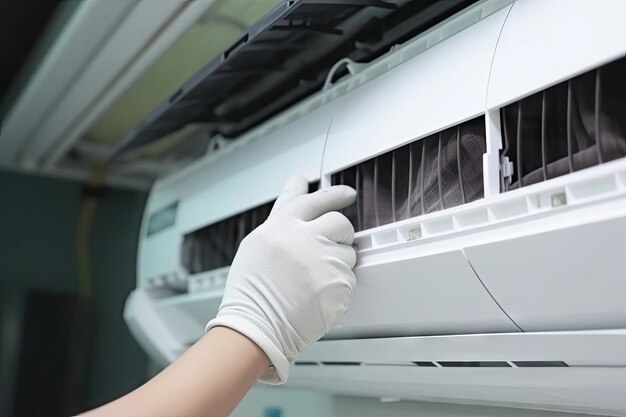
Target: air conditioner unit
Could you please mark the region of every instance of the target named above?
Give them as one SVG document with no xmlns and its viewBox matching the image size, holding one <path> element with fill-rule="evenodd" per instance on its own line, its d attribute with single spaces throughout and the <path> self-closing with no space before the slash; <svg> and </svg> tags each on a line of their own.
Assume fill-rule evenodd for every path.
<svg viewBox="0 0 626 417">
<path fill-rule="evenodd" d="M 522 0 L 515 2 L 478 2 L 365 66 L 348 63 L 351 74 L 333 83 L 332 73 L 325 88 L 202 159 L 154 184 L 146 208 L 139 244 L 138 287 L 128 298 L 124 316 L 140 345 L 165 366 L 202 336 L 204 325 L 217 311 L 231 260 L 242 237 L 264 220 L 285 179 L 296 171 L 323 187 L 342 182 L 358 189 L 358 202 L 344 212 L 355 223 L 358 261 L 355 271 L 359 283 L 341 324 L 302 353 L 287 384 L 352 395 L 626 415 L 626 257 L 623 252 L 626 235 L 626 28 L 622 22 L 626 7 L 623 1 Z"/>
</svg>

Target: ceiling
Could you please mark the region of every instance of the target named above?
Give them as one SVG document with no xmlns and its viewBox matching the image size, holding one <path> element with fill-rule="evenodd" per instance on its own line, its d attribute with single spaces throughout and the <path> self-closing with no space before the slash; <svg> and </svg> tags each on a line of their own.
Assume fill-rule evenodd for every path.
<svg viewBox="0 0 626 417">
<path fill-rule="evenodd" d="M 390 46 L 407 40 L 476 0 L 363 0 L 286 2 L 282 0 L 68 0 L 30 4 L 17 0 L 3 0 L 0 5 L 0 41 L 6 52 L 2 67 L 2 129 L 0 133 L 0 168 L 89 181 L 104 171 L 107 182 L 115 186 L 147 189 L 154 179 L 175 170 L 206 153 L 211 132 L 204 123 L 192 122 L 117 158 L 110 157 L 123 138 L 142 128 L 146 119 L 191 78 L 204 73 L 214 60 L 245 34 L 270 11 L 293 7 L 305 21 L 311 16 L 326 16 L 329 25 L 339 25 L 333 32 L 347 35 L 336 42 L 315 43 L 322 38 L 295 36 L 296 43 L 289 48 L 299 55 L 282 57 L 286 63 L 300 62 L 299 69 L 288 73 L 289 80 L 311 88 L 276 107 L 267 117 L 318 89 L 326 74 L 338 59 L 348 56 L 359 62 L 369 62 L 389 50 Z M 233 78 L 225 99 L 240 93 L 239 101 L 259 103 L 258 98 L 244 96 L 257 84 L 248 82 L 246 90 Z M 337 7 L 343 8 L 344 18 L 333 17 Z M 237 58 L 240 48 L 228 56 Z M 295 88 L 281 87 L 285 91 L 296 92 Z M 277 69 L 276 78 L 285 69 Z M 323 59 L 314 57 L 324 53 Z"/>
<path fill-rule="evenodd" d="M 173 91 L 215 56 L 219 54 L 261 17 L 282 0 L 130 0 L 123 2 L 83 2 L 76 0 L 30 3 L 17 0 L 4 0 L 0 5 L 0 41 L 7 52 L 7 66 L 3 57 L 1 86 L 4 99 L 3 129 L 0 133 L 0 167 L 80 179 L 89 178 L 91 169 L 102 165 L 109 149 Z M 108 171 L 113 184 L 145 189 L 155 177 L 177 165 L 201 154 L 205 148 L 180 142 L 201 143 L 192 137 L 203 133 L 193 126 L 189 126 L 109 166 Z M 56 82 L 59 91 L 52 94 L 49 81 Z M 27 116 L 27 111 L 34 108 L 40 111 Z M 76 58 L 76 62 L 68 63 L 67 57 Z"/>
<path fill-rule="evenodd" d="M 112 145 L 118 140 L 205 64 L 225 49 L 262 16 L 278 4 L 281 0 L 218 0 L 167 49 L 163 53 L 156 61 L 98 120 L 85 135 L 85 141 Z"/>
<path fill-rule="evenodd" d="M 37 61 L 42 59 L 42 55 L 58 33 L 60 29 L 70 16 L 78 2 L 74 1 L 48 1 L 26 2 L 22 0 L 3 0 L 0 4 L 0 49 L 2 53 L 2 65 L 0 65 L 0 118 L 2 117 L 10 103 L 31 74 Z"/>
</svg>

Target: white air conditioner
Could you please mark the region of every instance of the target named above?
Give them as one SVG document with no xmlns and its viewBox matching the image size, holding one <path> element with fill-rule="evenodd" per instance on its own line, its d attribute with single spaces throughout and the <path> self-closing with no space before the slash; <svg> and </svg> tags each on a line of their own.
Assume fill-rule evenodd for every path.
<svg viewBox="0 0 626 417">
<path fill-rule="evenodd" d="M 155 183 L 149 197 L 139 242 L 138 287 L 128 298 L 124 316 L 139 343 L 162 365 L 171 362 L 203 334 L 204 325 L 217 311 L 231 258 L 242 235 L 259 223 L 290 173 L 301 172 L 314 184 L 347 183 L 359 189 L 359 202 L 345 212 L 357 226 L 358 263 L 355 271 L 359 282 L 341 325 L 305 351 L 292 371 L 288 384 L 342 394 L 626 415 L 626 144 L 626 40 L 624 1 L 520 0 L 511 4 L 480 2 L 364 67 L 352 66 L 352 74 L 185 169 Z"/>
</svg>

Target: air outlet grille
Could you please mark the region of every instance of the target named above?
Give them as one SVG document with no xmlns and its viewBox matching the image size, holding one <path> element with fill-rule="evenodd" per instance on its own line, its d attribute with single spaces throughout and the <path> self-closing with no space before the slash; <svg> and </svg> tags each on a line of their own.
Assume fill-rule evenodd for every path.
<svg viewBox="0 0 626 417">
<path fill-rule="evenodd" d="M 506 106 L 501 111 L 502 130 L 504 146 L 501 156 L 514 164 L 513 175 L 502 179 L 503 190 L 507 191 L 543 181 L 626 156 L 626 82 L 623 77 L 626 72 L 626 59 L 620 59 Z"/>
<path fill-rule="evenodd" d="M 486 149 L 484 116 L 469 121 L 434 134 L 341 171 L 332 176 L 332 185 L 343 184 L 353 186 L 357 191 L 357 203 L 343 212 L 352 221 L 356 231 L 369 229 L 378 226 L 468 203 L 483 197 L 483 181 L 482 156 Z"/>
<path fill-rule="evenodd" d="M 542 368 L 569 367 L 569 365 L 563 361 L 468 361 L 441 361 L 437 362 L 425 361 L 418 361 L 403 363 L 395 363 L 383 364 L 369 363 L 354 361 L 325 361 L 321 362 L 307 361 L 296 361 L 294 365 L 313 366 L 371 366 L 397 366 L 420 367 L 455 368 L 509 368 L 513 367 L 522 368 L 530 367 L 535 368 L 539 367 Z"/>
<path fill-rule="evenodd" d="M 271 210 L 273 201 L 262 205 L 197 230 L 184 236 L 182 245 L 181 258 L 182 265 L 190 275 L 219 268 L 230 265 L 241 242 L 245 236 L 265 221 Z"/>
<path fill-rule="evenodd" d="M 187 234 L 183 238 L 181 253 L 181 264 L 189 274 L 195 274 L 220 268 L 231 265 L 237 250 L 243 238 L 266 220 L 275 202 L 272 201 L 240 213 Z M 316 191 L 319 187 L 319 180 L 309 184 L 309 193 Z"/>
</svg>

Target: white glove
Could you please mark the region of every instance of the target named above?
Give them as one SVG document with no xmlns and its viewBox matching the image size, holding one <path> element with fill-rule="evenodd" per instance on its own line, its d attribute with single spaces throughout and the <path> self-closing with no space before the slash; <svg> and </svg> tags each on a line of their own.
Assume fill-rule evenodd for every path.
<svg viewBox="0 0 626 417">
<path fill-rule="evenodd" d="M 349 297 L 356 283 L 352 269 L 356 262 L 356 253 L 353 247 L 354 229 L 349 220 L 337 211 L 355 202 L 356 192 L 350 187 L 341 185 L 307 194 L 308 184 L 304 176 L 291 177 L 276 202 L 268 219 L 243 240 L 231 266 L 223 299 L 217 317 L 208 323 L 206 331 L 216 326 L 227 326 L 250 338 L 265 352 L 272 364 L 260 379 L 266 382 L 277 384 L 286 382 L 290 366 L 306 346 L 318 340 L 340 320 L 346 310 Z"/>
</svg>

